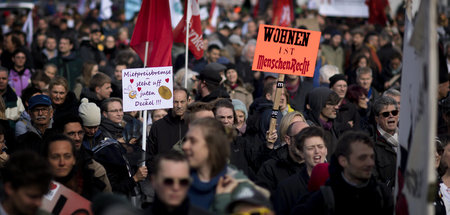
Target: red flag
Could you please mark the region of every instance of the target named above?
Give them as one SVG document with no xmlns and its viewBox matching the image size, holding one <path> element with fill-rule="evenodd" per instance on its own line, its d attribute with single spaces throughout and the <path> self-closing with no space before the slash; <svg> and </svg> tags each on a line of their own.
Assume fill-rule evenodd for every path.
<svg viewBox="0 0 450 215">
<path fill-rule="evenodd" d="M 146 42 L 149 42 L 147 61 L 147 66 L 151 67 L 166 66 L 172 66 L 172 59 L 171 52 L 173 41 L 173 37 L 171 23 L 169 3 L 168 0 L 143 0 L 131 40 L 130 45 L 145 63 L 145 52 Z"/>
<path fill-rule="evenodd" d="M 378 24 L 383 27 L 386 26 L 387 21 L 388 21 L 386 13 L 386 8 L 390 6 L 388 0 L 375 0 L 377 1 L 371 0 L 366 0 L 366 5 L 368 5 L 369 9 L 369 17 L 368 22 L 371 24 Z"/>
<path fill-rule="evenodd" d="M 199 9 L 198 0 L 189 0 L 191 5 L 189 5 L 192 9 L 192 16 L 190 20 L 189 33 L 189 49 L 194 55 L 197 60 L 203 57 L 204 48 L 203 45 L 203 41 L 202 36 L 203 36 Z M 182 19 L 175 28 L 173 32 L 174 36 L 174 42 L 185 43 L 186 33 L 186 24 L 187 8 L 188 6 L 186 2 L 185 6 L 184 15 Z"/>
<path fill-rule="evenodd" d="M 279 26 L 290 27 L 294 19 L 293 5 L 292 0 L 275 0 L 273 3 L 273 9 L 274 13 L 272 22 L 274 23 L 272 24 Z"/>
</svg>

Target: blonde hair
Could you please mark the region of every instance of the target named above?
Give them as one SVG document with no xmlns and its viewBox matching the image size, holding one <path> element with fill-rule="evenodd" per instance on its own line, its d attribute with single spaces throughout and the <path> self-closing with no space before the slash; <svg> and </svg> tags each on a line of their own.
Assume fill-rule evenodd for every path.
<svg viewBox="0 0 450 215">
<path fill-rule="evenodd" d="M 303 115 L 303 114 L 297 111 L 293 111 L 286 114 L 281 120 L 279 129 L 280 133 L 280 138 L 284 138 L 288 131 L 289 125 L 292 124 L 292 120 L 297 116 L 301 117 L 303 121 L 303 122 L 307 122 L 306 121 Z"/>
</svg>

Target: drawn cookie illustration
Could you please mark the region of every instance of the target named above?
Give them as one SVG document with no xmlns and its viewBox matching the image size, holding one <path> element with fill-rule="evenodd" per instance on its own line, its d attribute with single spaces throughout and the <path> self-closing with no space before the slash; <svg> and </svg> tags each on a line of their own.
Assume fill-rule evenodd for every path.
<svg viewBox="0 0 450 215">
<path fill-rule="evenodd" d="M 136 98 L 137 94 L 137 92 L 133 90 L 134 91 L 130 91 L 129 94 L 129 98 L 133 99 Z"/>
<path fill-rule="evenodd" d="M 159 93 L 162 98 L 168 100 L 172 97 L 172 93 L 170 89 L 169 88 L 165 86 L 160 86 L 162 87 L 159 87 L 158 91 Z"/>
</svg>

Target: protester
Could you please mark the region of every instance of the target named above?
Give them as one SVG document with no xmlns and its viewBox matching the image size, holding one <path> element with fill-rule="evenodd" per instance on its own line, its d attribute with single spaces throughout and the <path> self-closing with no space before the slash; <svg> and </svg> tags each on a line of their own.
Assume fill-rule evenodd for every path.
<svg viewBox="0 0 450 215">
<path fill-rule="evenodd" d="M 9 74 L 9 83 L 11 87 L 15 90 L 16 94 L 20 97 L 23 89 L 25 89 L 31 81 L 31 76 L 33 72 L 30 68 L 25 67 L 26 56 L 25 52 L 21 49 L 16 49 L 18 50 L 14 51 L 12 56 L 13 62 L 13 67 L 10 69 Z"/>
<path fill-rule="evenodd" d="M 13 89 L 8 83 L 9 78 L 9 74 L 7 69 L 3 67 L 0 67 L 0 95 L 1 95 L 6 106 L 5 115 L 5 117 L 9 120 L 11 125 L 14 125 L 14 122 L 18 120 L 21 114 L 24 110 L 24 107 L 22 103 L 21 98 L 17 96 L 17 95 Z"/>
<path fill-rule="evenodd" d="M 116 140 L 121 143 L 125 143 L 123 136 L 123 130 L 125 126 L 125 122 L 123 119 L 124 114 L 123 111 L 123 104 L 121 98 L 108 98 L 103 101 L 101 106 L 101 110 L 102 114 L 101 121 L 99 128 L 105 137 L 111 138 Z"/>
<path fill-rule="evenodd" d="M 159 154 L 155 160 L 155 164 L 154 171 L 151 176 L 152 187 L 154 188 L 156 193 L 154 202 L 150 209 L 146 210 L 145 214 L 163 215 L 176 214 L 198 215 L 206 214 L 210 214 L 209 212 L 191 204 L 189 198 L 187 198 L 187 193 L 192 180 L 189 173 L 189 166 L 187 158 L 178 152 L 170 151 L 172 152 L 163 153 Z"/>
<path fill-rule="evenodd" d="M 245 104 L 247 109 L 248 109 L 250 105 L 253 101 L 253 97 L 251 93 L 244 87 L 242 80 L 240 80 L 234 64 L 230 64 L 226 66 L 228 67 L 225 71 L 226 80 L 224 84 L 231 99 L 237 99 L 241 101 Z"/>
<path fill-rule="evenodd" d="M 74 87 L 73 91 L 79 100 L 82 90 L 85 88 L 89 87 L 90 80 L 91 80 L 93 76 L 99 72 L 98 69 L 98 65 L 92 62 L 85 62 L 82 69 L 81 74 L 79 77 L 77 77 L 75 86 Z"/>
<path fill-rule="evenodd" d="M 94 102 L 97 106 L 101 107 L 103 101 L 106 99 L 110 98 L 111 92 L 112 94 L 111 82 L 111 78 L 105 74 L 103 73 L 96 73 L 90 80 L 88 88 L 84 87 L 81 93 L 80 98 L 88 98 L 90 102 Z"/>
<path fill-rule="evenodd" d="M 54 118 L 59 118 L 65 115 L 78 115 L 78 108 L 79 104 L 73 92 L 69 91 L 68 81 L 63 77 L 56 77 L 50 82 L 49 87 L 50 97 L 52 101 L 52 104 L 54 112 Z"/>
</svg>

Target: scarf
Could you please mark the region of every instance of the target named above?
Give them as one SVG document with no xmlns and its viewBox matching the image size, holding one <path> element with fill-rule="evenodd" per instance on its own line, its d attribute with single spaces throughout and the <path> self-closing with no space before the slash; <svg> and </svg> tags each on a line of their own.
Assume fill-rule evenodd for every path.
<svg viewBox="0 0 450 215">
<path fill-rule="evenodd" d="M 377 129 L 380 134 L 393 148 L 397 153 L 398 145 L 399 147 L 398 134 L 398 127 L 396 130 L 394 135 L 392 135 L 386 132 L 378 125 L 377 124 Z"/>
</svg>

